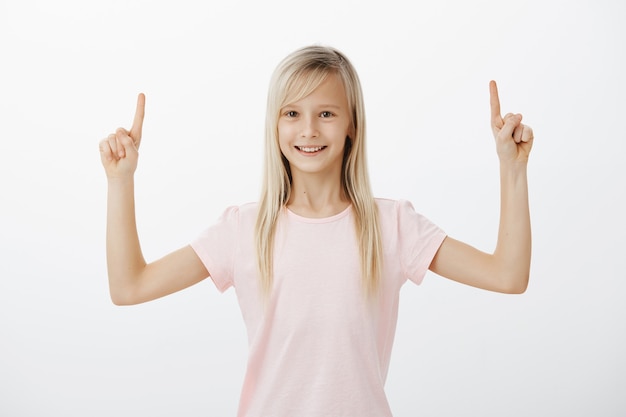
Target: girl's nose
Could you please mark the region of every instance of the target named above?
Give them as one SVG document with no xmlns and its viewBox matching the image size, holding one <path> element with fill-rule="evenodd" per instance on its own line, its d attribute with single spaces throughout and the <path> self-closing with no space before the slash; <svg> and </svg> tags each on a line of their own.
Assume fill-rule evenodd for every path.
<svg viewBox="0 0 626 417">
<path fill-rule="evenodd" d="M 317 126 L 315 118 L 311 117 L 307 117 L 302 121 L 301 132 L 301 137 L 308 137 L 315 138 L 319 136 L 319 132 Z"/>
</svg>

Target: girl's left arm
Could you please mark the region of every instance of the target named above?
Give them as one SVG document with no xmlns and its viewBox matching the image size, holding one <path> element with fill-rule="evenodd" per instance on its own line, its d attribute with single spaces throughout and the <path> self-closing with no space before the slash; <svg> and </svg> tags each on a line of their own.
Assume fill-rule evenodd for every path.
<svg viewBox="0 0 626 417">
<path fill-rule="evenodd" d="M 528 198 L 527 165 L 529 155 L 533 142 L 533 133 L 531 128 L 521 123 L 522 118 L 520 114 L 507 114 L 502 118 L 496 82 L 490 81 L 491 123 L 500 164 L 501 201 L 499 230 L 496 248 L 491 255 L 450 237 L 444 240 L 430 266 L 430 270 L 441 276 L 475 287 L 503 293 L 523 293 L 527 288 L 529 277 L 531 254 L 531 230 Z"/>
</svg>

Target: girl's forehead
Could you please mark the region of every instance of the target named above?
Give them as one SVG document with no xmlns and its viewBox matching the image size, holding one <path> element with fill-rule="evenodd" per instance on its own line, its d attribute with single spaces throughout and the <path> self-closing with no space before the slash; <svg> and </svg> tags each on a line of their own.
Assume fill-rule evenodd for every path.
<svg viewBox="0 0 626 417">
<path fill-rule="evenodd" d="M 305 100 L 316 100 L 318 99 L 335 102 L 347 102 L 346 92 L 341 77 L 335 73 L 330 73 L 323 77 L 317 77 L 314 80 L 308 77 L 301 78 L 300 82 L 292 83 L 290 90 L 286 91 L 285 98 L 285 105 L 293 104 Z"/>
</svg>

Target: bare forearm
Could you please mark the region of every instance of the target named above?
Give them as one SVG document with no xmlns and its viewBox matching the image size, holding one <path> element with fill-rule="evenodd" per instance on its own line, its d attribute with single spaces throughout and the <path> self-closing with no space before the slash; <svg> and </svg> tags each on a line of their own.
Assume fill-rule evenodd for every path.
<svg viewBox="0 0 626 417">
<path fill-rule="evenodd" d="M 496 144 L 496 149 L 500 162 L 501 198 L 500 223 L 496 248 L 493 254 L 488 254 L 464 243 L 448 237 L 444 240 L 430 265 L 430 269 L 440 275 L 468 285 L 493 291 L 508 293 L 523 293 L 528 285 L 531 254 L 531 231 L 528 195 L 527 164 L 534 137 L 532 128 L 521 123 L 522 118 L 520 114 L 509 113 L 502 118 L 497 87 L 495 81 L 490 81 L 491 125 Z"/>
<path fill-rule="evenodd" d="M 134 182 L 132 177 L 121 179 L 109 179 L 108 186 L 107 217 L 107 233 L 106 240 L 107 262 L 110 291 L 113 301 L 117 303 L 126 296 L 138 279 L 140 273 L 146 265 L 140 246 L 135 219 Z"/>
<path fill-rule="evenodd" d="M 523 292 L 527 287 L 529 276 L 531 256 L 531 230 L 528 194 L 527 167 L 525 163 L 518 163 L 514 164 L 501 164 L 500 168 L 501 188 L 501 208 L 500 221 L 497 245 L 494 256 L 499 274 L 513 292 Z"/>
</svg>

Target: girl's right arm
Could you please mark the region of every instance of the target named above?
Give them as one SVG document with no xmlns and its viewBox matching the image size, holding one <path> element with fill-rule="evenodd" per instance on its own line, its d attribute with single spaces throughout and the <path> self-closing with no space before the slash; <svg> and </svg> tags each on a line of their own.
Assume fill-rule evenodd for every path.
<svg viewBox="0 0 626 417">
<path fill-rule="evenodd" d="M 138 149 L 141 139 L 145 105 L 145 95 L 139 94 L 134 122 L 130 131 L 121 128 L 100 142 L 101 160 L 107 176 L 108 186 L 106 246 L 108 275 L 111 299 L 117 305 L 137 304 L 167 295 L 197 283 L 208 276 L 208 272 L 194 251 L 190 246 L 186 246 L 150 264 L 145 262 L 140 246 L 135 219 L 134 192 L 134 174 L 138 159 Z"/>
</svg>

